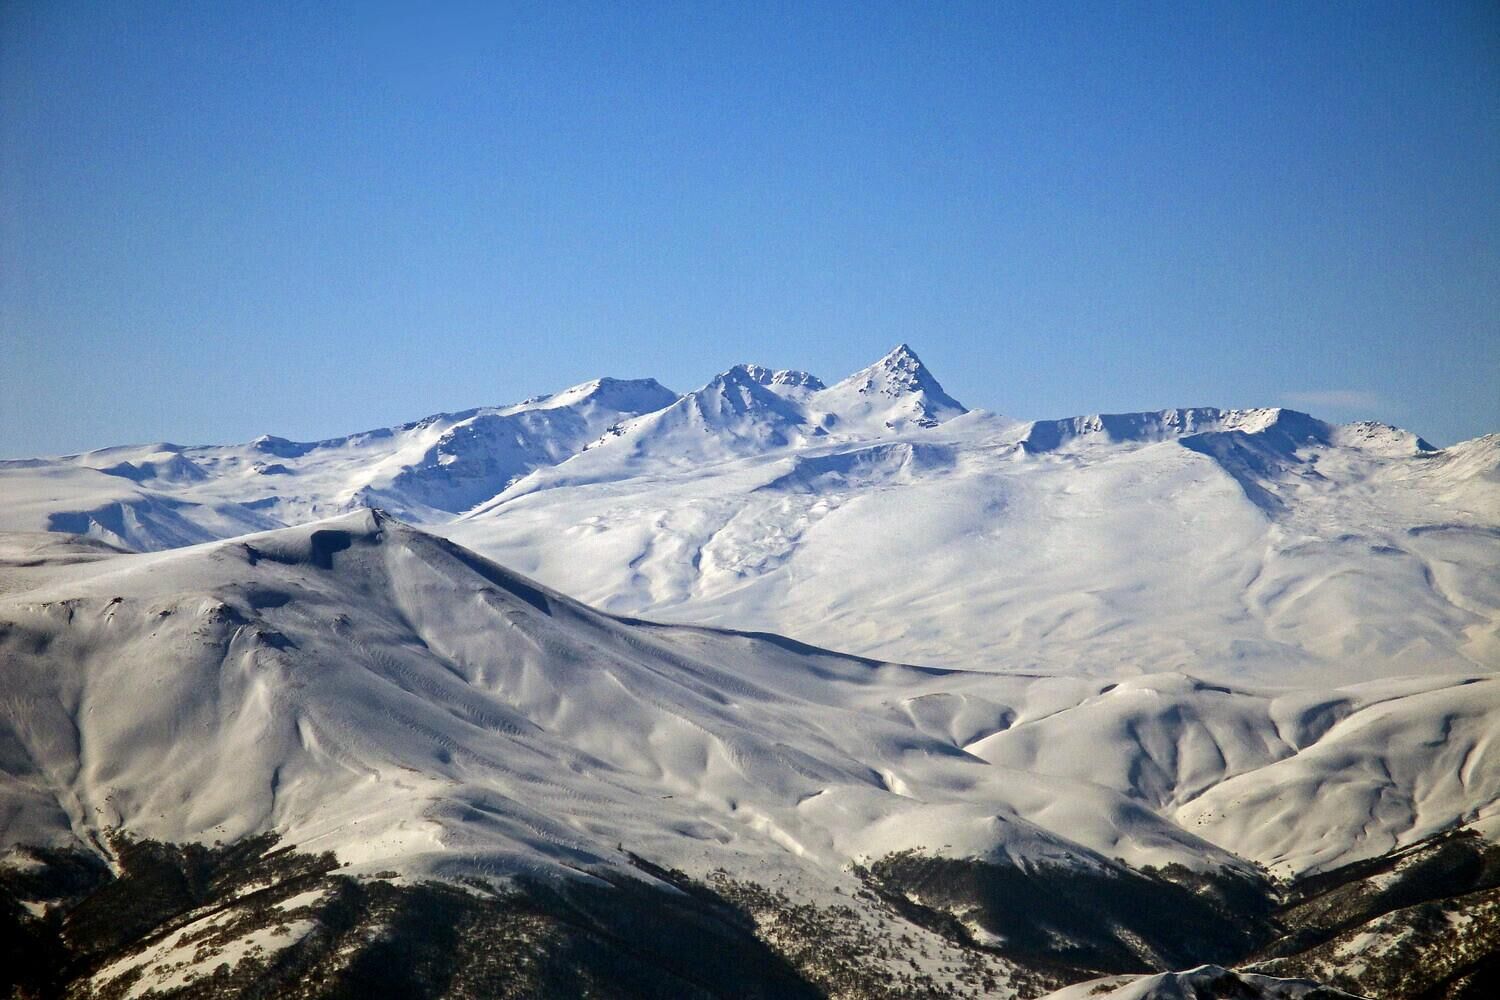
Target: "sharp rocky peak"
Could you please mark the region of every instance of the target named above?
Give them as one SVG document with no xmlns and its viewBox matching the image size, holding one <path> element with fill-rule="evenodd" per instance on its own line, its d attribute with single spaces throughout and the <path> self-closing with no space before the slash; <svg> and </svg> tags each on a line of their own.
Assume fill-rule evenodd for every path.
<svg viewBox="0 0 1500 1000">
<path fill-rule="evenodd" d="M 936 416 L 940 410 L 966 412 L 966 408 L 950 396 L 909 345 L 902 342 L 873 364 L 844 380 L 841 386 L 850 387 L 862 395 L 880 395 L 896 398 L 915 396 L 922 400 L 925 416 Z"/>
<path fill-rule="evenodd" d="M 747 379 L 763 386 L 778 388 L 798 388 L 816 391 L 825 388 L 825 384 L 817 377 L 805 371 L 788 369 L 772 369 L 756 364 L 742 364 L 734 367 L 728 374 Z"/>
<path fill-rule="evenodd" d="M 896 346 L 877 362 L 876 366 L 894 372 L 901 372 L 914 373 L 921 370 L 925 370 L 925 367 L 913 349 L 907 344 L 903 342 Z"/>
</svg>

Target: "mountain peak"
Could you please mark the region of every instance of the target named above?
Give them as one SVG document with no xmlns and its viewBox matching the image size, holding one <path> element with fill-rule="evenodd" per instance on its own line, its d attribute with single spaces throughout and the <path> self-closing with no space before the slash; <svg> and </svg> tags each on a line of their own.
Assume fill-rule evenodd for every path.
<svg viewBox="0 0 1500 1000">
<path fill-rule="evenodd" d="M 678 395 L 663 386 L 653 378 L 621 379 L 606 376 L 594 379 L 551 394 L 525 401 L 521 406 L 548 407 L 567 406 L 590 402 L 613 406 L 627 412 L 644 413 L 660 409 L 674 402 Z"/>
<path fill-rule="evenodd" d="M 910 346 L 901 342 L 876 362 L 852 376 L 845 381 L 860 380 L 871 385 L 900 392 L 925 392 L 939 395 L 958 406 L 946 393 L 936 379 Z"/>
<path fill-rule="evenodd" d="M 968 411 L 965 407 L 949 395 L 908 344 L 903 341 L 876 362 L 844 380 L 828 392 L 865 399 L 873 404 L 882 398 L 892 401 L 891 412 L 881 417 L 886 425 L 894 428 L 909 419 L 921 426 L 932 426 Z"/>
<path fill-rule="evenodd" d="M 825 388 L 824 383 L 817 377 L 805 371 L 790 369 L 775 370 L 756 364 L 738 364 L 726 374 L 744 378 L 777 391 L 801 389 L 815 391 Z"/>
<path fill-rule="evenodd" d="M 902 342 L 889 351 L 877 364 L 892 370 L 914 370 L 924 367 L 920 359 L 912 348 L 906 342 Z"/>
</svg>

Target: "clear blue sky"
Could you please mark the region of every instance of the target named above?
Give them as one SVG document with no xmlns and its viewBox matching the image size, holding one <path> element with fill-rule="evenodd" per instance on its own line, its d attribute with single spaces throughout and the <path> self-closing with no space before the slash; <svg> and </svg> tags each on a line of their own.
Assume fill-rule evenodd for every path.
<svg viewBox="0 0 1500 1000">
<path fill-rule="evenodd" d="M 129 441 L 229 442 L 268 432 L 306 440 L 529 395 L 600 375 L 653 376 L 684 391 L 741 359 L 839 377 L 907 340 L 961 401 L 1023 418 L 1192 405 L 1295 405 L 1332 419 L 1383 418 L 1445 443 L 1500 429 L 1500 7 L 1494 3 L 966 4 L 558 4 L 456 7 L 251 3 L 2 2 L 0 6 L 0 456 L 58 453 Z"/>
</svg>

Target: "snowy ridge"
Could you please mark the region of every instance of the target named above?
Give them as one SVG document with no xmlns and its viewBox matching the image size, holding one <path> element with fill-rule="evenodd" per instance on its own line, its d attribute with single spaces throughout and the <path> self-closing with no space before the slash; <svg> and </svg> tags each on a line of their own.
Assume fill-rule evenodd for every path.
<svg viewBox="0 0 1500 1000">
<path fill-rule="evenodd" d="M 964 877 L 1009 879 L 1014 892 L 1149 891 L 1188 907 L 1198 897 L 1144 872 L 1173 870 L 1264 894 L 1260 864 L 1285 877 L 1327 871 L 1459 828 L 1500 833 L 1500 771 L 1493 759 L 1500 677 L 1424 676 L 1317 690 L 1260 690 L 1169 673 L 1114 681 L 917 668 L 837 654 L 776 637 L 613 618 L 377 511 L 363 511 L 311 524 L 155 554 L 118 553 L 99 543 L 42 535 L 6 535 L 0 548 L 0 655 L 7 667 L 0 731 L 0 856 L 21 845 L 97 849 L 119 833 L 166 843 L 236 842 L 271 832 L 309 852 L 332 851 L 354 877 L 480 879 L 489 884 L 648 879 L 637 857 L 705 879 L 726 878 L 794 887 L 792 900 L 905 933 L 895 912 L 859 906 L 863 868 L 890 859 L 951 859 L 964 865 L 956 882 L 922 881 L 920 906 L 968 891 Z M 1106 920 L 1107 933 L 1065 909 L 1049 939 L 1061 954 L 1097 955 L 1106 969 L 1159 968 L 1183 946 Z M 1203 969 L 1119 984 L 1120 996 L 1187 997 L 1206 975 L 1249 996 L 1300 997 L 1303 984 Z M 112 983 L 138 964 L 165 982 L 188 956 L 165 945 L 100 973 Z M 1016 919 L 960 903 L 954 911 L 979 939 L 1006 944 L 985 922 Z M 1003 948 L 998 968 L 1024 969 L 1043 953 Z M 251 932 L 245 941 L 289 949 L 297 937 Z"/>
<path fill-rule="evenodd" d="M 1438 450 L 1412 432 L 1369 421 L 1333 426 L 1307 414 L 1283 408 L 1232 410 L 1201 407 L 1125 414 L 1096 414 L 1060 420 L 1031 422 L 1020 442 L 1029 453 L 1051 452 L 1079 440 L 1113 443 L 1145 443 L 1184 438 L 1194 435 L 1239 433 L 1258 436 L 1282 453 L 1294 453 L 1299 447 L 1337 445 L 1399 458 Z"/>
<path fill-rule="evenodd" d="M 1060 420 L 1031 422 L 1020 440 L 1020 445 L 1029 453 L 1043 453 L 1057 450 L 1078 440 L 1113 443 L 1131 442 L 1144 443 L 1166 440 L 1200 432 L 1233 429 L 1263 430 L 1279 412 L 1274 410 L 1224 411 L 1212 408 L 1191 408 L 1126 414 L 1096 414 Z"/>
<path fill-rule="evenodd" d="M 754 364 L 744 364 L 736 367 L 750 379 L 781 394 L 788 395 L 804 395 L 827 388 L 823 382 L 815 376 L 805 371 L 787 369 L 775 370 Z"/>
<path fill-rule="evenodd" d="M 876 656 L 981 669 L 1096 673 L 1181 671 L 1205 677 L 1335 682 L 1431 671 L 1490 671 L 1500 662 L 1500 597 L 1492 569 L 1500 560 L 1500 503 L 1494 448 L 1483 439 L 1440 451 L 1423 451 L 1414 435 L 1331 425 L 1288 411 L 1180 411 L 1062 422 L 1072 438 L 978 412 L 879 439 L 831 440 L 706 464 L 624 461 L 604 448 L 535 475 L 439 531 L 611 611 L 763 629 Z"/>
<path fill-rule="evenodd" d="M 93 535 L 119 545 L 146 550 L 170 548 L 308 520 L 378 504 L 418 521 L 444 520 L 492 496 L 532 469 L 569 458 L 611 425 L 667 405 L 678 397 L 653 380 L 621 380 L 604 378 L 512 405 L 437 415 L 398 426 L 305 444 L 265 435 L 244 445 L 188 447 L 166 444 L 111 448 L 60 459 L 0 462 L 5 502 L 0 504 L 0 530 L 54 530 Z"/>
<path fill-rule="evenodd" d="M 1443 837 L 1500 838 L 1500 435 L 1437 450 L 1412 433 L 1376 423 L 1334 425 L 1288 409 L 1183 409 L 1023 423 L 961 406 L 905 345 L 831 387 L 806 372 L 739 364 L 681 397 L 650 381 L 595 380 L 555 394 L 310 444 L 266 436 L 236 447 L 148 445 L 0 465 L 0 859 L 25 859 L 37 844 L 109 855 L 116 832 L 169 845 L 278 835 L 308 851 L 333 851 L 354 875 L 560 885 L 671 881 L 661 865 L 748 895 L 764 930 L 804 903 L 895 934 L 917 926 L 945 961 L 987 943 L 1006 996 L 1036 967 L 1137 972 L 1243 959 L 1275 932 L 1268 875 L 1310 886 L 1405 854 L 1427 859 Z M 1205 968 L 1089 986 L 1121 997 L 1309 996 L 1312 985 Z M 1391 915 L 1327 929 L 1325 952 L 1369 939 L 1444 948 L 1420 906 L 1457 912 L 1461 892 L 1498 890 L 1484 877 Z M 109 984 L 126 982 L 137 959 L 176 983 L 178 953 L 158 948 L 111 965 Z M 1198 938 L 1152 922 L 1159 905 L 1181 914 Z M 1039 909 L 1031 926 L 992 900 L 1020 898 Z M 1470 949 L 1490 947 L 1482 920 L 1464 932 Z M 733 880 L 785 887 L 783 903 Z M 924 960 L 921 975 L 953 976 L 956 967 Z"/>
<path fill-rule="evenodd" d="M 804 429 L 808 419 L 788 392 L 780 391 L 782 385 L 773 381 L 777 374 L 759 367 L 740 365 L 718 375 L 705 386 L 683 396 L 666 409 L 643 418 L 617 436 L 623 439 L 614 447 L 628 447 L 636 454 L 663 458 L 680 463 L 691 461 L 711 461 L 732 455 L 786 447 L 801 441 L 811 428 Z"/>
<path fill-rule="evenodd" d="M 11 584 L 0 606 L 9 663 L 6 739 L 27 749 L 2 836 L 7 843 L 86 843 L 111 826 L 170 842 L 283 829 L 306 845 L 406 868 L 441 870 L 478 850 L 466 864 L 619 863 L 618 840 L 675 852 L 701 841 L 814 859 L 835 868 L 855 855 L 948 841 L 974 853 L 1006 852 L 1107 867 L 1101 848 L 1186 863 L 1230 863 L 1227 854 L 1098 791 L 1071 807 L 1114 816 L 1125 826 L 1081 844 L 1036 827 L 1003 803 L 1034 794 L 1029 778 L 1010 777 L 878 710 L 890 694 L 965 683 L 965 675 L 883 665 L 754 637 L 615 621 L 376 512 L 362 512 L 306 526 L 162 554 L 107 557 L 38 571 L 38 587 Z M 536 809 L 561 794 L 571 802 L 566 825 L 543 819 Z M 128 696 L 144 685 L 154 692 L 148 705 Z"/>
<path fill-rule="evenodd" d="M 0 842 L 88 845 L 110 827 L 165 841 L 236 838 L 270 829 L 352 861 L 424 872 L 622 864 L 617 845 L 688 866 L 753 856 L 799 865 L 834 880 L 850 861 L 918 848 L 964 857 L 1109 871 L 1118 864 L 1252 871 L 1238 856 L 1296 875 L 1375 855 L 1453 826 L 1496 819 L 1500 772 L 1490 760 L 1500 678 L 1448 677 L 1379 682 L 1322 692 L 1254 692 L 1171 674 L 1116 683 L 921 669 L 852 658 L 774 638 L 610 618 L 388 516 L 371 512 L 150 556 L 46 545 L 13 535 L 0 590 L 0 649 L 9 664 L 0 735 L 9 747 Z M 548 817 L 543 806 L 562 797 L 568 809 Z"/>
<path fill-rule="evenodd" d="M 1291 410 L 1199 408 L 1021 423 L 961 407 L 905 345 L 832 387 L 805 372 L 739 364 L 680 398 L 651 381 L 599 380 L 512 406 L 435 417 L 400 427 L 306 445 L 267 437 L 237 448 L 150 446 L 107 450 L 65 460 L 0 463 L 0 528 L 83 532 L 124 547 L 165 549 L 379 505 L 609 611 L 772 631 L 884 658 L 967 667 L 1098 674 L 1175 671 L 1208 677 L 1345 681 L 1420 672 L 1490 671 L 1500 659 L 1500 599 L 1492 570 L 1500 558 L 1500 450 L 1493 435 L 1437 451 L 1410 432 L 1371 423 L 1337 426 Z"/>
</svg>

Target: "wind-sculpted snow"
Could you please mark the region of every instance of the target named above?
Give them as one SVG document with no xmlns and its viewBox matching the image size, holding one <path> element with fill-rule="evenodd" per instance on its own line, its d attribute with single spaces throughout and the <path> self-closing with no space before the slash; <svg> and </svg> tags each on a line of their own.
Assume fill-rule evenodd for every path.
<svg viewBox="0 0 1500 1000">
<path fill-rule="evenodd" d="M 1068 966 L 1126 972 L 1236 959 L 1273 931 L 1263 915 L 1272 891 L 1259 866 L 1288 877 L 1324 872 L 1460 827 L 1500 833 L 1500 679 L 1476 672 L 1301 688 L 1220 682 L 1177 671 L 1104 677 L 915 667 L 831 652 L 782 637 L 613 617 L 381 512 L 360 513 L 156 554 L 124 553 L 96 541 L 41 534 L 0 536 L 0 848 L 79 848 L 113 857 L 120 835 L 165 843 L 236 843 L 266 833 L 350 864 L 349 874 L 523 885 L 644 879 L 641 858 L 707 879 L 742 880 L 738 893 L 768 914 L 825 912 L 887 934 L 919 933 L 935 955 L 982 954 L 1010 971 Z M 1191 936 L 1151 912 L 1164 905 L 1190 916 Z M 934 958 L 922 975 L 953 974 Z M 849 478 L 859 464 L 820 471 Z M 1245 990 L 1275 985 L 1244 975 Z"/>
<path fill-rule="evenodd" d="M 606 447 L 537 474 L 468 517 L 438 528 L 451 537 L 612 611 L 771 630 L 871 655 L 972 668 L 1105 676 L 1173 670 L 1221 680 L 1333 684 L 1412 673 L 1490 671 L 1500 664 L 1500 493 L 1492 469 L 1466 449 L 1398 455 L 1337 443 L 1343 431 L 1325 431 L 1332 444 L 1302 443 L 1249 430 L 1204 430 L 1197 420 L 1179 419 L 1180 437 L 1073 441 L 1069 446 L 1036 453 L 1024 444 L 1032 429 L 980 413 L 879 441 L 820 445 L 677 470 L 663 464 L 616 464 Z M 1264 412 L 1255 418 L 1274 428 L 1288 418 Z M 1144 424 L 1170 426 L 1171 413 Z"/>
<path fill-rule="evenodd" d="M 1173 673 L 1114 682 L 925 669 L 857 659 L 766 636 L 621 620 L 602 615 L 469 552 L 370 511 L 316 524 L 154 555 L 23 548 L 46 536 L 15 536 L 0 590 L 0 652 L 5 658 L 6 842 L 82 844 L 114 827 L 164 841 L 235 837 L 273 829 L 356 862 L 438 871 L 620 864 L 618 845 L 676 862 L 760 855 L 834 874 L 853 859 L 912 849 L 1104 870 L 1118 864 L 1249 870 L 1234 855 L 1299 874 L 1379 853 L 1455 824 L 1493 821 L 1500 784 L 1492 754 L 1500 679 L 1436 676 L 1299 693 L 1232 688 Z"/>
<path fill-rule="evenodd" d="M 245 445 L 188 447 L 166 444 L 111 448 L 62 459 L 0 462 L 0 530 L 53 530 L 88 534 L 143 551 L 170 548 L 296 523 L 379 504 L 421 521 L 443 520 L 492 497 L 527 472 L 571 457 L 611 426 L 670 404 L 677 396 L 651 379 L 628 381 L 605 378 L 513 405 L 437 415 L 408 424 L 308 444 L 265 435 Z"/>
<path fill-rule="evenodd" d="M 0 532 L 0 556 L 0 842 L 108 851 L 115 832 L 178 845 L 274 833 L 370 872 L 393 870 L 408 878 L 638 879 L 641 859 L 732 880 L 757 914 L 783 906 L 761 883 L 779 878 L 800 904 L 835 909 L 874 885 L 863 919 L 913 921 L 952 947 L 1124 972 L 1235 958 L 1235 922 L 1199 912 L 1204 938 L 1167 940 L 1120 900 L 1174 900 L 1200 880 L 1265 903 L 1274 877 L 1319 879 L 1459 829 L 1500 836 L 1500 435 L 1436 449 L 1413 433 L 1377 423 L 1335 425 L 1287 409 L 1180 409 L 1021 423 L 962 407 L 905 345 L 832 386 L 805 372 L 739 364 L 681 397 L 651 380 L 597 380 L 551 395 L 316 443 L 265 436 L 242 446 L 145 445 L 0 465 Z M 1295 996 L 1300 989 L 1202 971 L 1125 985 L 1119 995 L 1170 996 L 1217 988 Z M 1029 900 L 1053 922 L 1013 923 L 1015 899 Z"/>
<path fill-rule="evenodd" d="M 1461 823 L 1500 823 L 1500 771 L 1493 746 L 1500 717 L 1500 677 L 1386 680 L 1324 691 L 1241 691 L 1174 675 L 1131 679 L 1028 727 L 1011 727 L 966 745 L 966 750 L 993 763 L 1033 773 L 1096 782 L 1175 817 L 1182 826 L 1286 876 L 1322 870 L 1414 843 Z"/>
<path fill-rule="evenodd" d="M 269 437 L 235 448 L 123 447 L 62 460 L 0 463 L 0 528 L 78 532 L 139 550 L 176 547 L 380 505 L 609 612 L 771 631 L 876 657 L 978 669 L 1108 677 L 1173 671 L 1230 682 L 1332 685 L 1411 674 L 1491 672 L 1500 662 L 1500 450 L 1494 435 L 1439 450 L 1410 432 L 1370 422 L 1337 426 L 1291 410 L 1193 408 L 1020 423 L 962 407 L 905 345 L 831 387 L 808 373 L 739 364 L 682 397 L 651 381 L 600 380 L 513 406 L 432 417 L 409 425 L 307 445 Z"/>
<path fill-rule="evenodd" d="M 952 467 L 955 461 L 954 451 L 943 446 L 903 442 L 874 445 L 856 450 L 793 458 L 790 471 L 766 484 L 760 489 L 816 494 L 854 488 L 865 489 L 889 483 L 908 482 L 922 473 Z"/>
</svg>

